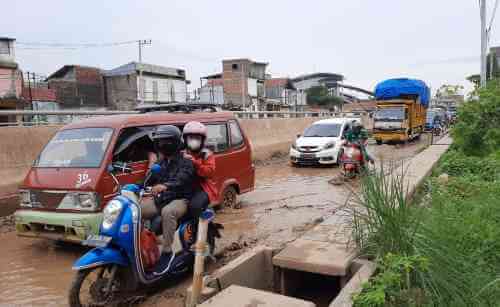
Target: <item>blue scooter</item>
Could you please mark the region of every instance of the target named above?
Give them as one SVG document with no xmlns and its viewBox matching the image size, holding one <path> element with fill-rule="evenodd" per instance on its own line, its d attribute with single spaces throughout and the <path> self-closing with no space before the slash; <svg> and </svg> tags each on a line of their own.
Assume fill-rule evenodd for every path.
<svg viewBox="0 0 500 307">
<path fill-rule="evenodd" d="M 161 231 L 157 226 L 161 225 L 161 218 L 157 216 L 156 221 L 142 221 L 141 216 L 141 210 L 140 203 L 143 196 L 147 193 L 145 188 L 148 180 L 156 173 L 160 172 L 160 166 L 155 164 L 149 171 L 143 187 L 132 184 L 121 187 L 114 174 L 118 169 L 112 166 L 108 170 L 118 187 L 120 187 L 121 193 L 108 203 L 103 211 L 103 221 L 100 227 L 99 235 L 90 235 L 82 244 L 95 247 L 80 258 L 73 264 L 73 269 L 77 271 L 69 291 L 69 303 L 70 307 L 93 306 L 108 306 L 113 304 L 118 293 L 122 293 L 134 291 L 145 285 L 151 284 L 178 276 L 191 270 L 194 263 L 194 252 L 191 246 L 195 243 L 198 224 L 194 218 L 187 217 L 179 222 L 172 248 L 174 257 L 169 256 L 161 257 L 153 269 L 146 270 L 140 251 L 140 231 L 149 224 L 152 231 L 159 235 Z M 206 209 L 200 218 L 210 220 L 207 238 L 208 248 L 207 254 L 211 256 L 215 247 L 215 238 L 221 238 L 218 230 L 223 227 L 210 221 L 214 218 L 214 212 L 210 209 Z M 119 171 L 132 171 L 125 166 L 120 166 Z"/>
</svg>

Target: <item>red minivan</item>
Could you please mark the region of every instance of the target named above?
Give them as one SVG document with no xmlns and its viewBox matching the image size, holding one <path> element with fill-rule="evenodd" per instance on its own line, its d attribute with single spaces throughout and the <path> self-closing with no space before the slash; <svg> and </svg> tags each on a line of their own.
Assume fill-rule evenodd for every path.
<svg viewBox="0 0 500 307">
<path fill-rule="evenodd" d="M 229 112 L 207 112 L 185 113 L 151 112 L 145 114 L 119 115 L 96 117 L 64 126 L 49 142 L 38 156 L 20 188 L 21 208 L 15 212 L 16 230 L 19 236 L 36 237 L 75 242 L 86 239 L 88 235 L 97 233 L 102 219 L 101 212 L 103 208 L 118 192 L 112 178 L 107 171 L 109 165 L 126 165 L 134 170 L 130 173 L 121 173 L 117 176 L 121 184 L 136 183 L 144 177 L 148 167 L 148 153 L 154 150 L 148 134 L 159 125 L 172 124 L 182 128 L 189 121 L 200 121 L 208 127 L 207 146 L 214 152 L 216 159 L 216 181 L 220 192 L 219 205 L 235 207 L 237 200 L 237 195 L 254 190 L 255 170 L 252 160 L 252 152 L 250 143 L 233 114 Z"/>
</svg>

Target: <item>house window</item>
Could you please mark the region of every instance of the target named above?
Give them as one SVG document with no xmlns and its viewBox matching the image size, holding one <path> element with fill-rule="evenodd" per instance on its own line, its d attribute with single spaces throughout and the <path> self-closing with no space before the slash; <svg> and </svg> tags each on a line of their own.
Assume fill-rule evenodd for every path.
<svg viewBox="0 0 500 307">
<path fill-rule="evenodd" d="M 235 71 L 239 69 L 239 65 L 237 64 L 232 64 L 232 70 Z"/>
<path fill-rule="evenodd" d="M 140 81 L 140 98 L 145 99 L 145 92 L 146 84 L 146 80 L 141 78 Z"/>
<path fill-rule="evenodd" d="M 9 43 L 8 41 L 0 41 L 0 54 L 10 54 Z"/>
<path fill-rule="evenodd" d="M 207 124 L 207 133 L 206 146 L 212 151 L 216 153 L 222 152 L 227 150 L 229 146 L 228 135 L 227 127 L 225 123 L 223 124 Z"/>
<path fill-rule="evenodd" d="M 153 93 L 153 99 L 155 102 L 158 101 L 158 81 L 152 81 Z"/>
</svg>

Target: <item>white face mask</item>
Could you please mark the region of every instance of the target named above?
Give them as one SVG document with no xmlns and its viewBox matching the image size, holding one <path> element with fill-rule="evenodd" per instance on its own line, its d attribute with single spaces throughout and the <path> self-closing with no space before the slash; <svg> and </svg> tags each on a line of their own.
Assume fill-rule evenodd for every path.
<svg viewBox="0 0 500 307">
<path fill-rule="evenodd" d="M 197 138 L 188 138 L 187 141 L 187 147 L 191 150 L 196 151 L 200 149 L 201 145 L 201 140 Z"/>
</svg>

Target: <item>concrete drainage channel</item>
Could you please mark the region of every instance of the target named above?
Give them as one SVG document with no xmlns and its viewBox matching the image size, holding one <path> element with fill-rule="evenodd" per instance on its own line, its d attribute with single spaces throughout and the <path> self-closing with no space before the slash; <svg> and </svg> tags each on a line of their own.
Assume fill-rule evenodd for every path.
<svg viewBox="0 0 500 307">
<path fill-rule="evenodd" d="M 356 259 L 350 264 L 345 276 L 332 276 L 288 269 L 280 267 L 274 264 L 278 251 L 261 246 L 242 255 L 224 267 L 204 279 L 205 285 L 202 297 L 204 301 L 200 306 L 235 307 L 268 305 L 273 307 L 340 306 L 348 306 L 353 293 L 371 276 L 375 268 L 374 264 L 366 260 Z M 192 290 L 188 289 L 188 301 Z"/>
<path fill-rule="evenodd" d="M 361 291 L 361 285 L 371 277 L 375 270 L 374 263 L 358 258 L 356 249 L 348 244 L 350 233 L 346 230 L 344 217 L 333 216 L 315 227 L 300 238 L 289 244 L 282 250 L 275 250 L 261 246 L 242 255 L 205 278 L 200 307 L 249 307 L 269 306 L 278 307 L 343 307 L 352 306 L 352 295 Z M 448 149 L 451 139 L 446 137 L 414 157 L 405 167 L 405 187 L 410 198 L 418 187 L 430 173 L 443 153 Z M 190 301 L 191 289 L 188 288 L 186 301 Z M 403 172 L 396 169 L 394 174 Z"/>
</svg>

